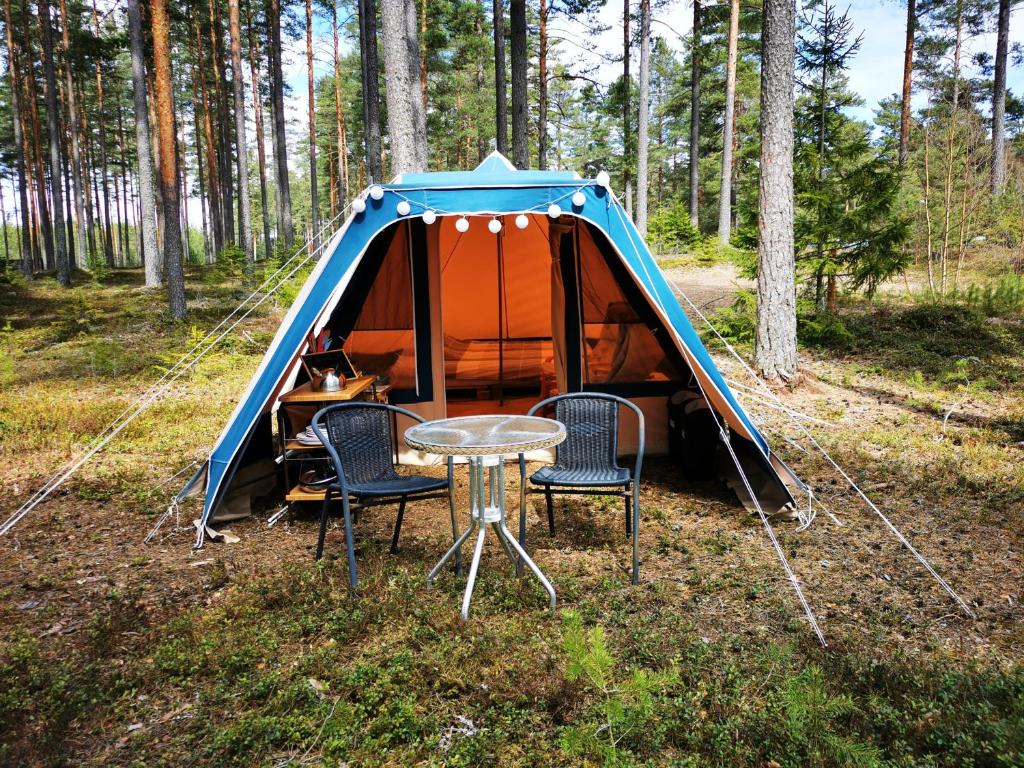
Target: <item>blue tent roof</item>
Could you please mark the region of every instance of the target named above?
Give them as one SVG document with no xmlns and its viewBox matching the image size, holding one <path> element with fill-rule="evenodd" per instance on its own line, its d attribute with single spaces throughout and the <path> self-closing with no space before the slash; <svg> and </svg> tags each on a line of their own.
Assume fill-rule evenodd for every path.
<svg viewBox="0 0 1024 768">
<path fill-rule="evenodd" d="M 261 414 L 267 409 L 282 379 L 288 374 L 312 327 L 351 275 L 371 240 L 393 222 L 431 210 L 438 215 L 483 215 L 545 212 L 554 203 L 564 212 L 588 221 L 602 231 L 672 331 L 692 367 L 704 373 L 704 388 L 713 388 L 727 407 L 721 410 L 733 429 L 749 438 L 766 460 L 770 457 L 769 446 L 731 392 L 633 224 L 611 192 L 595 182 L 565 171 L 517 171 L 500 155 L 494 152 L 475 171 L 405 174 L 383 188 L 381 200 L 375 200 L 364 191 L 365 211 L 353 213 L 332 239 L 280 327 L 261 364 L 211 454 L 207 467 L 203 523 L 218 503 L 236 461 Z M 395 209 L 404 200 L 412 210 L 405 218 Z M 579 191 L 583 196 L 583 206 L 573 206 L 572 196 Z"/>
</svg>

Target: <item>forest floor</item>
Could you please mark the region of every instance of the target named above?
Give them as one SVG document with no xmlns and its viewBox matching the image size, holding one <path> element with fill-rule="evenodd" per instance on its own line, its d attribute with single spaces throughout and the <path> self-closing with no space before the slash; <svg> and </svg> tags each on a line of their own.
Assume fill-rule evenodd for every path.
<svg viewBox="0 0 1024 768">
<path fill-rule="evenodd" d="M 516 580 L 496 545 L 485 551 L 470 622 L 457 615 L 464 581 L 448 572 L 428 591 L 423 577 L 449 541 L 446 504 L 429 502 L 409 507 L 399 554 L 388 554 L 392 510 L 372 509 L 357 524 L 359 593 L 349 596 L 339 528 L 331 528 L 323 563 L 314 565 L 315 515 L 306 509 L 267 527 L 269 509 L 229 527 L 242 541 L 192 551 L 194 501 L 148 545 L 142 539 L 216 438 L 284 311 L 276 306 L 259 313 L 62 489 L 0 543 L 0 765 L 401 765 L 952 766 L 1024 766 L 1024 317 L 990 316 L 957 304 L 923 302 L 893 293 L 871 303 L 845 296 L 840 308 L 841 331 L 811 328 L 800 386 L 775 393 L 803 422 L 967 601 L 977 618 L 967 618 L 763 393 L 744 401 L 780 453 L 826 505 L 807 531 L 782 522 L 775 530 L 829 643 L 819 646 L 760 522 L 718 483 L 690 484 L 663 458 L 644 463 L 641 585 L 631 586 L 621 510 L 607 498 L 559 503 L 555 537 L 548 537 L 541 507 L 530 507 L 528 540 L 535 557 L 557 588 L 560 608 L 553 615 L 533 579 Z M 0 286 L 0 520 L 5 517 L 238 302 L 240 289 L 195 275 L 189 282 L 190 324 L 172 324 L 134 271 L 116 271 L 97 284 L 82 274 L 68 293 L 48 279 Z M 724 306 L 735 289 L 735 272 L 720 266 L 708 270 L 674 267 L 669 275 L 698 305 Z M 719 344 L 713 352 L 729 377 L 742 382 L 744 373 Z M 460 502 L 466 499 L 466 477 L 456 469 Z"/>
</svg>

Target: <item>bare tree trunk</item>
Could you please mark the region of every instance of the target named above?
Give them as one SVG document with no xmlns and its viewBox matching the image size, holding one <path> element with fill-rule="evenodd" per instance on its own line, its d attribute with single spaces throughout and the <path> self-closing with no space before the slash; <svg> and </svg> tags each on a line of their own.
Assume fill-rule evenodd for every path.
<svg viewBox="0 0 1024 768">
<path fill-rule="evenodd" d="M 83 193 L 82 155 L 79 140 L 79 113 L 75 91 L 70 55 L 69 20 L 65 0 L 60 0 L 59 8 L 61 17 L 63 58 L 63 65 L 72 156 L 72 176 L 74 192 L 75 215 L 77 220 L 76 241 L 79 264 L 87 264 L 86 251 L 86 222 Z"/>
<path fill-rule="evenodd" d="M 156 206 L 150 138 L 150 133 L 142 26 L 138 0 L 127 0 L 129 43 L 131 58 L 136 144 L 138 159 L 138 177 L 141 211 L 142 258 L 144 265 L 146 287 L 152 288 L 161 285 L 162 278 L 157 242 Z"/>
<path fill-rule="evenodd" d="M 508 144 L 508 107 L 506 85 L 506 65 L 504 19 L 504 0 L 493 0 L 492 9 L 495 64 L 496 144 L 497 151 L 503 155 L 507 156 L 509 151 Z"/>
<path fill-rule="evenodd" d="M 419 62 L 417 36 L 417 22 L 415 0 L 384 0 L 381 4 L 381 18 L 383 30 L 385 58 L 385 70 L 388 86 L 386 94 L 393 174 L 422 171 L 427 167 L 425 116 L 422 109 L 422 100 L 408 97 L 416 90 Z"/>
<path fill-rule="evenodd" d="M 959 108 L 960 66 L 962 47 L 963 11 L 963 0 L 958 0 L 957 4 L 955 45 L 954 43 L 952 107 L 947 127 L 946 142 L 945 173 L 943 195 L 943 219 L 940 255 L 940 291 L 944 296 L 946 292 L 948 269 L 949 241 L 951 223 L 951 212 L 953 188 L 953 169 L 955 150 L 955 140 L 958 124 Z"/>
<path fill-rule="evenodd" d="M 259 48 L 251 14 L 251 9 L 247 9 L 249 14 L 247 18 L 247 25 L 249 44 L 249 61 L 255 118 L 256 140 L 261 206 L 261 213 L 265 258 L 270 259 L 272 255 L 267 199 L 267 186 L 265 140 L 263 113 L 263 105 L 259 87 L 260 74 L 259 63 Z"/>
<path fill-rule="evenodd" d="M 11 0 L 3 0 L 3 5 L 8 61 L 8 70 L 11 80 L 11 93 L 10 98 L 13 127 L 13 148 L 17 178 L 18 196 L 21 220 L 21 252 L 22 274 L 29 280 L 33 279 L 30 211 L 28 200 L 28 182 L 26 176 L 26 171 L 22 125 L 19 58 L 18 51 L 13 34 L 12 23 Z"/>
<path fill-rule="evenodd" d="M 59 126 L 61 121 L 57 99 L 55 68 L 53 56 L 52 21 L 48 0 L 38 0 L 38 14 L 40 25 L 42 56 L 45 86 L 45 100 L 51 173 L 50 180 L 57 279 L 59 284 L 66 287 L 70 285 L 70 267 L 67 250 L 62 183 L 62 174 L 63 162 L 60 143 L 61 130 Z"/>
<path fill-rule="evenodd" d="M 43 134 L 38 113 L 36 82 L 33 70 L 30 67 L 25 82 L 27 90 L 26 99 L 29 109 L 29 128 L 26 132 L 26 137 L 30 143 L 35 166 L 34 172 L 39 232 L 43 250 L 40 254 L 39 268 L 45 270 L 55 267 L 55 255 L 48 194 L 47 189 L 47 177 L 41 142 Z M 24 38 L 28 62 L 34 61 L 27 28 L 26 29 Z M 25 26 L 31 17 L 26 16 Z"/>
<path fill-rule="evenodd" d="M 627 215 L 633 216 L 631 185 L 631 91 L 630 60 L 631 44 L 630 21 L 631 15 L 630 0 L 624 0 L 623 25 L 623 133 L 622 137 L 623 149 L 623 183 Z"/>
<path fill-rule="evenodd" d="M 696 229 L 699 225 L 699 176 L 698 172 L 699 156 L 700 122 L 699 123 L 701 65 L 700 58 L 700 50 L 702 35 L 701 0 L 693 0 L 693 21 L 691 59 L 691 84 L 689 154 L 689 214 L 692 225 Z"/>
<path fill-rule="evenodd" d="M 637 174 L 636 224 L 641 236 L 646 236 L 647 229 L 649 174 L 648 169 L 649 134 L 650 64 L 650 25 L 651 17 L 650 0 L 641 0 L 640 34 L 639 89 Z"/>
<path fill-rule="evenodd" d="M 1006 174 L 1005 119 L 1006 91 L 1010 6 L 1010 0 L 999 0 L 995 62 L 992 105 L 992 153 L 991 190 L 993 194 L 1000 194 L 1005 186 Z"/>
<path fill-rule="evenodd" d="M 183 259 L 180 229 L 180 199 L 179 194 L 174 111 L 173 82 L 170 53 L 170 25 L 164 0 L 151 0 L 151 20 L 155 77 L 155 96 L 160 159 L 160 175 L 165 221 L 163 236 L 164 260 L 167 280 L 170 312 L 174 319 L 183 319 L 187 313 L 183 267 Z"/>
<path fill-rule="evenodd" d="M 377 13 L 375 0 L 359 0 L 359 14 L 364 126 L 364 142 L 368 180 L 374 183 L 383 181 L 381 126 L 380 122 L 379 67 L 377 37 Z"/>
<path fill-rule="evenodd" d="M 231 164 L 231 158 L 234 154 L 230 124 L 226 77 L 223 64 L 223 37 L 220 24 L 219 5 L 215 0 L 209 0 L 208 6 L 209 16 L 210 60 L 212 65 L 214 89 L 213 97 L 217 110 L 217 135 L 219 147 L 217 158 L 219 164 L 218 177 L 220 184 L 222 241 L 228 246 L 236 243 L 234 208 L 233 174 Z"/>
<path fill-rule="evenodd" d="M 102 209 L 103 213 L 102 226 L 105 259 L 108 267 L 114 267 L 113 239 L 109 206 L 110 198 L 108 177 L 109 173 L 106 131 L 105 98 L 104 94 L 102 68 L 98 58 L 95 64 L 95 69 L 99 154 L 100 152 L 100 181 L 103 203 Z M 92 0 L 92 21 L 94 33 L 98 39 L 101 34 L 96 0 Z"/>
<path fill-rule="evenodd" d="M 236 138 L 236 156 L 239 192 L 240 224 L 240 237 L 247 264 L 246 271 L 247 277 L 251 279 L 253 271 L 252 265 L 255 259 L 251 220 L 251 210 L 248 171 L 248 155 L 245 118 L 244 83 L 241 54 L 241 36 L 239 0 L 228 0 L 229 28 Z"/>
<path fill-rule="evenodd" d="M 482 110 L 486 91 L 485 68 L 485 54 L 481 46 L 476 59 L 476 76 L 477 102 Z M 476 134 L 478 158 L 478 163 L 483 162 L 486 156 L 486 141 L 484 130 L 479 123 L 473 123 L 476 127 Z M 484 16 L 484 2 L 480 0 L 474 22 L 475 33 L 479 39 L 483 40 Z"/>
<path fill-rule="evenodd" d="M 426 37 L 427 29 L 427 0 L 421 0 L 420 4 L 419 27 L 419 40 L 423 42 L 419 47 L 420 80 L 422 104 L 425 114 L 428 108 L 428 81 Z"/>
<path fill-rule="evenodd" d="M 761 95 L 761 136 L 758 239 L 757 318 L 755 345 L 755 365 L 768 380 L 792 380 L 797 372 L 796 304 L 794 250 L 793 133 L 795 31 L 795 0 L 765 0 L 763 7 Z"/>
<path fill-rule="evenodd" d="M 723 126 L 723 144 L 718 227 L 718 239 L 724 245 L 728 245 L 731 238 L 731 210 L 733 163 L 733 138 L 735 113 L 737 61 L 738 56 L 739 0 L 730 0 L 730 21 L 729 25 L 725 100 Z"/>
<path fill-rule="evenodd" d="M 547 72 L 548 37 L 547 25 L 548 13 L 547 0 L 539 0 L 539 34 L 538 57 L 538 170 L 547 170 L 548 91 Z"/>
<path fill-rule="evenodd" d="M 315 119 L 315 90 L 313 64 L 312 29 L 313 18 L 312 13 L 312 0 L 306 0 L 305 4 L 306 12 L 306 57 L 307 63 L 308 117 L 309 122 L 308 129 L 310 176 L 310 199 L 311 205 L 310 222 L 314 240 L 319 229 L 319 206 L 318 199 L 316 130 Z M 313 248 L 317 247 L 314 241 Z"/>
<path fill-rule="evenodd" d="M 338 12 L 338 0 L 332 5 L 332 17 L 334 68 L 335 100 L 336 100 L 335 111 L 338 152 L 337 162 L 338 166 L 338 196 L 343 207 L 348 197 L 348 175 L 346 137 L 346 125 L 341 88 L 341 69 L 339 51 Z M 336 211 L 332 209 L 332 216 L 336 215 Z"/>
<path fill-rule="evenodd" d="M 901 165 L 905 165 L 909 154 L 909 128 L 910 124 L 913 64 L 917 18 L 916 13 L 916 0 L 907 0 L 906 34 L 904 56 L 904 66 L 902 92 L 899 155 L 899 161 Z"/>
<path fill-rule="evenodd" d="M 283 240 L 286 247 L 291 247 L 293 240 L 293 229 L 287 147 L 284 112 L 281 28 L 281 9 L 280 0 L 271 0 L 269 12 L 270 22 L 271 97 L 273 105 L 273 122 L 277 192 L 277 198 L 279 209 L 277 238 Z"/>
<path fill-rule="evenodd" d="M 193 19 L 196 42 L 196 56 L 200 71 L 197 76 L 199 92 L 199 105 L 202 109 L 203 117 L 203 129 L 208 179 L 208 196 L 209 200 L 214 261 L 224 246 L 221 207 L 221 188 L 219 176 L 220 170 L 216 155 L 210 100 L 206 86 L 206 80 L 203 70 L 204 52 L 200 24 L 197 16 Z"/>
<path fill-rule="evenodd" d="M 512 162 L 518 169 L 527 169 L 529 165 L 528 138 L 527 81 L 527 25 L 525 0 L 510 0 L 511 55 L 512 105 Z"/>
</svg>

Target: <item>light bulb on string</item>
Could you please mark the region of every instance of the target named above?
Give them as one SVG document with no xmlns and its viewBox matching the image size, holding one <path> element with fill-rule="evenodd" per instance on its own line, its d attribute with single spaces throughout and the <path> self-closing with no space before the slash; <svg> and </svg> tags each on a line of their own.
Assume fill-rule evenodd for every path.
<svg viewBox="0 0 1024 768">
<path fill-rule="evenodd" d="M 433 210 L 428 209 L 423 212 L 422 217 L 423 222 L 428 225 L 432 224 L 436 221 L 437 215 Z"/>
<path fill-rule="evenodd" d="M 409 202 L 405 200 L 401 200 L 396 206 L 396 211 L 398 215 L 403 216 L 407 216 L 411 211 L 411 207 Z"/>
<path fill-rule="evenodd" d="M 562 210 L 558 204 L 552 203 L 547 210 L 547 214 L 550 218 L 555 219 L 559 218 L 562 214 Z"/>
<path fill-rule="evenodd" d="M 378 185 L 374 185 L 370 187 L 369 194 L 373 200 L 378 201 L 382 199 L 384 194 L 384 191 L 382 187 Z"/>
<path fill-rule="evenodd" d="M 501 232 L 502 226 L 502 222 L 497 218 L 493 218 L 488 223 L 488 228 L 491 233 L 496 235 Z"/>
<path fill-rule="evenodd" d="M 366 208 L 366 202 L 361 198 L 356 198 L 352 201 L 351 206 L 353 211 L 358 214 L 364 212 Z"/>
<path fill-rule="evenodd" d="M 529 220 L 528 215 L 520 213 L 515 219 L 515 225 L 518 229 L 522 230 L 526 229 L 529 225 Z"/>
<path fill-rule="evenodd" d="M 571 201 L 573 206 L 578 208 L 582 208 L 586 202 L 586 198 L 585 194 L 581 191 L 576 191 L 572 196 Z"/>
<path fill-rule="evenodd" d="M 469 221 L 466 217 L 461 217 L 455 221 L 455 227 L 458 232 L 463 233 L 467 232 L 470 226 Z"/>
<path fill-rule="evenodd" d="M 596 183 L 600 186 L 606 189 L 610 187 L 611 180 L 608 171 L 602 170 L 597 174 L 596 179 Z"/>
</svg>

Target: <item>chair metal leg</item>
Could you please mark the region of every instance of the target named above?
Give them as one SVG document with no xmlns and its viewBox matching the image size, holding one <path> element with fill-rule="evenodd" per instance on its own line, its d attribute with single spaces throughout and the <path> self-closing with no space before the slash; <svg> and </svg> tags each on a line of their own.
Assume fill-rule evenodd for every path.
<svg viewBox="0 0 1024 768">
<path fill-rule="evenodd" d="M 526 546 L 526 487 L 525 468 L 521 468 L 520 479 L 521 479 L 520 502 L 519 527 L 518 533 L 520 546 L 525 550 Z M 521 558 L 517 560 L 516 571 L 517 576 L 521 576 L 523 572 L 523 562 Z"/>
<path fill-rule="evenodd" d="M 327 488 L 322 505 L 319 531 L 318 535 L 318 539 L 315 556 L 315 560 L 319 561 L 322 557 L 324 547 L 326 531 L 329 513 L 329 508 L 331 493 L 331 489 Z"/>
<path fill-rule="evenodd" d="M 448 481 L 449 507 L 451 522 L 453 542 L 457 541 L 459 535 L 456 511 L 454 473 L 452 460 L 449 457 L 448 466 Z M 455 553 L 455 571 L 458 576 L 462 576 L 462 569 L 461 548 Z"/>
<path fill-rule="evenodd" d="M 390 552 L 393 554 L 397 553 L 398 549 L 401 526 L 403 521 L 405 508 L 407 500 L 407 496 L 403 495 L 400 499 L 395 526 L 391 543 Z"/>
<path fill-rule="evenodd" d="M 627 494 L 625 497 L 625 532 L 627 537 L 632 536 L 633 525 L 632 527 L 631 500 L 627 490 Z"/>
<path fill-rule="evenodd" d="M 352 518 L 350 505 L 348 494 L 343 492 L 342 497 L 345 537 L 349 573 L 349 577 L 351 588 L 354 592 L 357 586 L 357 577 L 353 535 L 352 526 Z"/>
<path fill-rule="evenodd" d="M 634 486 L 633 495 L 633 526 L 633 556 L 632 583 L 635 585 L 639 583 L 639 536 L 640 514 L 639 491 L 638 487 Z"/>
<path fill-rule="evenodd" d="M 552 536 L 555 534 L 552 493 L 549 487 L 545 491 L 547 515 L 548 519 L 549 534 Z"/>
</svg>

